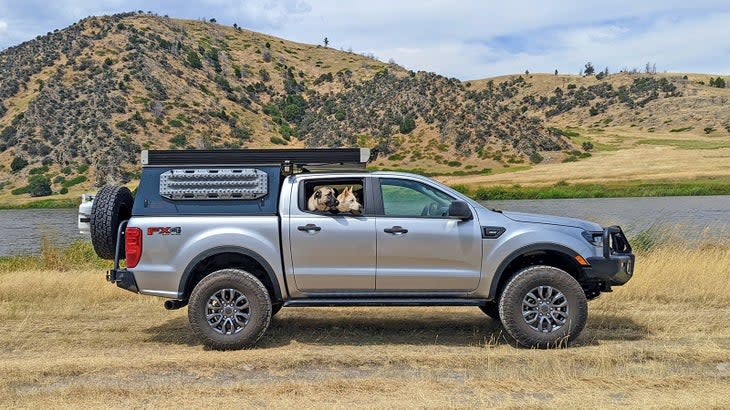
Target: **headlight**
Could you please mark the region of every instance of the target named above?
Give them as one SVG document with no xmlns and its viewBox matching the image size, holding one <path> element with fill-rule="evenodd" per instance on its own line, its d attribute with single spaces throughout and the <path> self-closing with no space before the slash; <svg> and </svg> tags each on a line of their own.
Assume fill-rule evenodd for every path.
<svg viewBox="0 0 730 410">
<path fill-rule="evenodd" d="M 587 231 L 583 231 L 582 236 L 590 243 L 597 247 L 602 247 L 603 245 L 603 232 L 601 231 L 595 231 L 591 232 Z"/>
</svg>

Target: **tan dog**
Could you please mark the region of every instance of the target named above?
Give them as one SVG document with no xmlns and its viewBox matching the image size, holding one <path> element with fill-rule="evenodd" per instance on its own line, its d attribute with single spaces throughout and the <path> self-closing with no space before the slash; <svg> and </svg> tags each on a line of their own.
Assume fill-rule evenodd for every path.
<svg viewBox="0 0 730 410">
<path fill-rule="evenodd" d="M 337 197 L 338 204 L 336 209 L 340 212 L 349 212 L 356 215 L 360 215 L 362 211 L 362 204 L 359 203 L 355 195 L 352 190 L 352 187 L 346 187 Z"/>
<path fill-rule="evenodd" d="M 308 211 L 318 211 L 322 212 L 333 211 L 338 207 L 339 203 L 336 197 L 336 193 L 334 189 L 330 187 L 320 187 L 311 195 L 308 201 Z"/>
</svg>

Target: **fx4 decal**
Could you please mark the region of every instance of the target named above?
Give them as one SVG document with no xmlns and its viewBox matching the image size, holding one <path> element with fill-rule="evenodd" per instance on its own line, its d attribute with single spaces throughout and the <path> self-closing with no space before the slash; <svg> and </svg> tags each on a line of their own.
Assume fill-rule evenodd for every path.
<svg viewBox="0 0 730 410">
<path fill-rule="evenodd" d="M 148 227 L 147 230 L 147 235 L 150 236 L 154 234 L 165 235 L 181 235 L 181 227 Z"/>
</svg>

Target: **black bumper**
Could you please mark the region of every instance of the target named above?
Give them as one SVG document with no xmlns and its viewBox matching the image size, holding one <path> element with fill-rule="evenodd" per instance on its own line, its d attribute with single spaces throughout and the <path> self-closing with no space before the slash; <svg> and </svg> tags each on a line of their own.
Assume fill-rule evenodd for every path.
<svg viewBox="0 0 730 410">
<path fill-rule="evenodd" d="M 625 284 L 633 275 L 635 257 L 632 251 L 629 243 L 620 227 L 616 226 L 604 228 L 603 235 L 603 256 L 593 257 L 587 258 L 587 262 L 591 265 L 583 268 L 584 278 L 590 281 L 604 282 L 608 287 Z"/>
<path fill-rule="evenodd" d="M 134 273 L 125 269 L 113 269 L 108 271 L 106 277 L 108 281 L 114 283 L 119 287 L 126 290 L 137 293 L 139 292 L 134 275 Z"/>
</svg>

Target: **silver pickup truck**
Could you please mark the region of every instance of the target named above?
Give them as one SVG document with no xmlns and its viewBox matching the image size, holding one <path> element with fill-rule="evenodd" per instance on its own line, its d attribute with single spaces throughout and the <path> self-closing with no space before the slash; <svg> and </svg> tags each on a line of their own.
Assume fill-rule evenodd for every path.
<svg viewBox="0 0 730 410">
<path fill-rule="evenodd" d="M 90 232 L 96 254 L 115 262 L 106 279 L 125 290 L 169 299 L 163 304 L 168 310 L 187 306 L 191 328 L 206 346 L 221 350 L 251 347 L 262 337 L 272 318 L 282 307 L 327 306 L 474 306 L 501 323 L 512 338 L 523 346 L 546 348 L 564 345 L 578 336 L 587 321 L 587 301 L 632 278 L 635 255 L 621 229 L 569 218 L 491 210 L 439 182 L 422 176 L 396 172 L 369 172 L 364 168 L 370 153 L 365 149 L 306 149 L 294 150 L 143 151 L 141 181 L 134 196 L 126 187 L 106 186 L 80 208 L 79 227 Z"/>
</svg>

